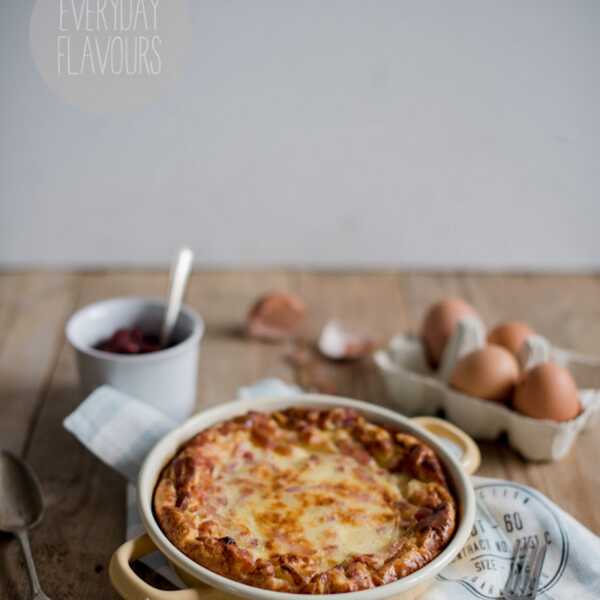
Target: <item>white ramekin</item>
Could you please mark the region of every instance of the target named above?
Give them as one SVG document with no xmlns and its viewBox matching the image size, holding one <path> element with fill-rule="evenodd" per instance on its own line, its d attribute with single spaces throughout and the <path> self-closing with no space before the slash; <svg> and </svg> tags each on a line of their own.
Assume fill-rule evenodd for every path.
<svg viewBox="0 0 600 600">
<path fill-rule="evenodd" d="M 254 600 L 307 600 L 307 595 L 273 591 L 253 587 L 227 578 L 215 573 L 191 560 L 169 541 L 160 528 L 154 516 L 152 505 L 154 489 L 162 470 L 183 444 L 197 433 L 215 424 L 251 410 L 272 411 L 293 406 L 329 408 L 336 407 L 349 407 L 357 409 L 369 420 L 414 434 L 425 440 L 436 451 L 446 468 L 459 505 L 459 515 L 457 531 L 449 544 L 433 561 L 414 573 L 393 583 L 367 590 L 340 594 L 320 595 L 315 597 L 343 600 L 383 600 L 393 598 L 407 600 L 417 598 L 432 583 L 435 576 L 454 559 L 469 538 L 475 517 L 475 497 L 468 475 L 475 471 L 479 463 L 479 451 L 473 441 L 454 426 L 434 418 L 410 419 L 384 408 L 363 402 L 337 397 L 312 394 L 300 394 L 291 397 L 241 400 L 221 405 L 194 416 L 163 438 L 147 456 L 138 477 L 138 504 L 147 535 L 125 543 L 114 553 L 110 566 L 110 576 L 116 590 L 127 600 L 218 600 L 233 596 Z M 139 578 L 130 567 L 130 562 L 157 549 L 165 555 L 191 589 L 177 591 L 165 591 L 154 588 Z M 460 462 L 449 453 L 440 441 L 441 436 L 459 448 L 462 458 Z"/>
<path fill-rule="evenodd" d="M 66 327 L 66 337 L 75 349 L 82 393 L 85 397 L 102 384 L 107 384 L 153 406 L 177 422 L 181 422 L 190 416 L 195 410 L 199 346 L 204 327 L 201 317 L 188 307 L 182 307 L 173 334 L 175 344 L 166 349 L 145 354 L 129 355 L 106 352 L 96 348 L 98 343 L 109 337 L 118 329 L 139 326 L 146 332 L 159 332 L 166 306 L 164 300 L 138 297 L 123 297 L 98 302 L 87 306 L 76 312 L 68 321 Z"/>
</svg>

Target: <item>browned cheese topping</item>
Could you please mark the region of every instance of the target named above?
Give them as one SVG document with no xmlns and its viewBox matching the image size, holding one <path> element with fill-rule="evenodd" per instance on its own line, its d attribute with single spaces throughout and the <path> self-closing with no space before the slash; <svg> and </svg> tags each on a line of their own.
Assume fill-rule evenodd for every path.
<svg viewBox="0 0 600 600">
<path fill-rule="evenodd" d="M 422 567 L 442 551 L 453 535 L 456 519 L 456 503 L 448 488 L 441 463 L 431 448 L 415 437 L 371 424 L 353 409 L 290 409 L 270 414 L 250 413 L 207 429 L 190 440 L 165 469 L 155 492 L 154 505 L 157 519 L 170 541 L 197 563 L 232 579 L 261 588 L 302 593 L 329 593 L 355 591 L 389 583 Z"/>
</svg>

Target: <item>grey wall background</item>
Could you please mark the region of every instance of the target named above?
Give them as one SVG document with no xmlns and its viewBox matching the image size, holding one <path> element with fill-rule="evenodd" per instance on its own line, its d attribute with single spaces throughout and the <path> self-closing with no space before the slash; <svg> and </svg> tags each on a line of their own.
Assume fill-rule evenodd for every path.
<svg viewBox="0 0 600 600">
<path fill-rule="evenodd" d="M 105 116 L 90 115 L 66 104 L 46 88 L 30 57 L 28 31 L 32 0 L 9 1 L 0 7 L 0 75 L 2 82 L 0 114 L 0 262 L 3 266 L 44 265 L 164 265 L 180 242 L 192 245 L 202 265 L 424 266 L 429 267 L 584 269 L 600 267 L 600 3 L 596 0 L 533 1 L 313 0 L 191 0 L 195 42 L 184 75 L 169 92 L 137 113 Z"/>
</svg>

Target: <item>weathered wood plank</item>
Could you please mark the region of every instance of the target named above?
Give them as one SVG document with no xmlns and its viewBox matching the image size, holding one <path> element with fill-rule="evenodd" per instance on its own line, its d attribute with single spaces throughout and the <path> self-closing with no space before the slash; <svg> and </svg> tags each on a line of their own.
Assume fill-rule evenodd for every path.
<svg viewBox="0 0 600 600">
<path fill-rule="evenodd" d="M 40 478 L 44 491 L 47 511 L 45 520 L 32 536 L 32 547 L 41 579 L 50 597 L 99 599 L 113 597 L 106 574 L 106 564 L 111 552 L 122 538 L 124 527 L 124 485 L 120 478 L 83 449 L 74 438 L 62 429 L 62 421 L 77 405 L 81 398 L 78 390 L 74 356 L 62 337 L 57 362 L 44 391 L 43 402 L 26 457 Z M 82 276 L 80 280 L 81 288 L 77 306 L 82 306 L 103 296 L 107 297 L 123 293 L 119 277 L 99 274 Z M 8 587 L 8 599 L 24 597 L 27 586 L 24 570 L 13 571 Z M 67 314 L 60 318 L 54 317 L 51 322 L 63 329 Z M 135 283 L 143 288 L 144 278 Z M 36 319 L 43 322 L 43 315 Z"/>
<path fill-rule="evenodd" d="M 0 321 L 2 328 L 0 339 L 0 370 L 2 414 L 0 421 L 0 445 L 21 454 L 29 434 L 29 428 L 56 361 L 59 347 L 62 342 L 64 321 L 73 309 L 78 295 L 78 277 L 68 274 L 29 273 L 2 276 L 3 284 L 0 299 Z"/>
<path fill-rule="evenodd" d="M 282 345 L 247 339 L 244 334 L 244 325 L 247 312 L 259 295 L 271 290 L 292 290 L 291 276 L 284 272 L 233 272 L 215 272 L 193 273 L 185 301 L 202 316 L 206 324 L 206 331 L 201 347 L 198 386 L 198 405 L 200 409 L 235 399 L 238 387 L 252 383 L 259 379 L 273 377 L 291 380 L 290 372 L 283 359 Z"/>
<path fill-rule="evenodd" d="M 2 329 L 0 341 L 0 446 L 21 455 L 25 451 L 52 375 L 63 338 L 63 323 L 75 305 L 79 289 L 79 281 L 77 275 L 54 273 L 24 273 L 0 275 L 0 322 Z M 23 562 L 17 543 L 11 538 L 3 537 L 0 541 L 0 588 L 15 597 L 26 597 L 27 584 L 23 576 Z"/>
<path fill-rule="evenodd" d="M 299 292 L 308 304 L 309 313 L 304 342 L 314 340 L 323 324 L 334 316 L 353 328 L 367 331 L 382 341 L 401 331 L 416 330 L 428 304 L 444 295 L 458 295 L 475 304 L 488 324 L 507 318 L 523 318 L 558 344 L 600 354 L 600 279 L 591 277 L 517 276 L 442 274 L 263 272 L 194 272 L 186 301 L 204 317 L 207 327 L 200 358 L 198 389 L 199 409 L 232 399 L 239 387 L 264 377 L 280 377 L 291 382 L 300 374 L 309 385 L 319 378 L 336 393 L 385 404 L 385 392 L 369 361 L 341 365 L 320 359 L 305 372 L 294 372 L 286 358 L 293 346 L 288 344 L 267 344 L 249 340 L 240 333 L 246 313 L 256 296 L 272 288 Z M 62 420 L 79 403 L 74 358 L 62 335 L 64 321 L 73 308 L 103 298 L 129 294 L 163 296 L 169 279 L 166 273 L 113 272 L 78 275 L 54 273 L 0 275 L 0 394 L 1 402 L 0 437 L 3 446 L 28 450 L 27 456 L 42 480 L 48 503 L 47 519 L 33 534 L 33 548 L 42 578 L 50 597 L 97 600 L 116 597 L 109 585 L 106 569 L 111 553 L 124 537 L 124 485 L 121 479 L 84 450 L 62 427 Z M 509 478 L 534 485 L 599 534 L 600 514 L 594 501 L 600 493 L 600 476 L 590 470 L 596 455 L 598 429 L 583 436 L 570 456 L 562 462 L 544 465 L 527 464 L 503 444 L 481 444 L 485 455 L 481 474 Z M 25 573 L 15 542 L 0 541 L 0 588 L 8 600 L 24 597 L 27 592 Z"/>
<path fill-rule="evenodd" d="M 379 343 L 385 343 L 391 335 L 406 328 L 408 320 L 408 309 L 402 291 L 402 278 L 395 274 L 384 273 L 362 274 L 343 273 L 337 274 L 303 272 L 296 274 L 295 288 L 308 304 L 308 321 L 306 331 L 309 359 L 306 364 L 299 364 L 296 369 L 296 381 L 305 388 L 312 388 L 320 392 L 347 396 L 380 404 L 390 404 L 386 392 L 371 360 L 367 359 L 351 362 L 339 362 L 323 359 L 312 347 L 316 342 L 320 331 L 327 321 L 335 319 L 351 330 L 367 334 Z"/>
</svg>

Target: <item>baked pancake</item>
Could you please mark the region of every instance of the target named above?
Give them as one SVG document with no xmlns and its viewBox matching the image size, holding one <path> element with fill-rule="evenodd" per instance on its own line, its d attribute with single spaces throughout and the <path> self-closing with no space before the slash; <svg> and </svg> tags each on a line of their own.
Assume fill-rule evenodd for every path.
<svg viewBox="0 0 600 600">
<path fill-rule="evenodd" d="M 456 526 L 456 503 L 448 487 L 442 465 L 433 450 L 418 438 L 368 422 L 356 410 L 343 408 L 327 409 L 293 408 L 268 414 L 252 412 L 205 429 L 185 444 L 164 470 L 154 493 L 154 508 L 158 522 L 169 540 L 191 559 L 217 573 L 252 586 L 295 593 L 319 594 L 355 591 L 390 583 L 417 570 L 437 556 L 450 541 Z"/>
</svg>

